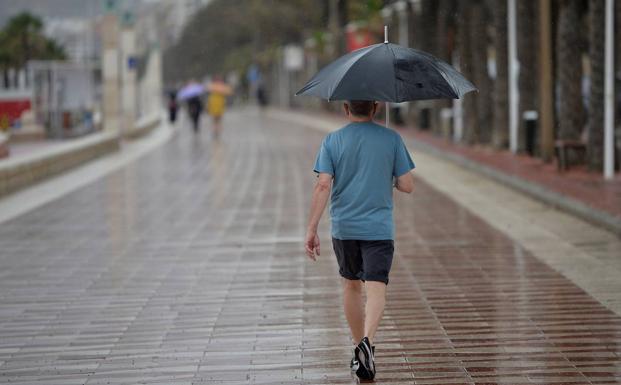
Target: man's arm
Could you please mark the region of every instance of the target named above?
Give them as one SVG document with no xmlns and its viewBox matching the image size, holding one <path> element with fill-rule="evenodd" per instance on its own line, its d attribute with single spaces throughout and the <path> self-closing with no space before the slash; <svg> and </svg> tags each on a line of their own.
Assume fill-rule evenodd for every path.
<svg viewBox="0 0 621 385">
<path fill-rule="evenodd" d="M 408 171 L 408 172 L 398 177 L 396 181 L 395 187 L 400 191 L 406 193 L 410 193 L 413 191 L 414 187 L 414 182 L 412 173 Z"/>
<path fill-rule="evenodd" d="M 317 231 L 319 222 L 327 204 L 330 194 L 332 179 L 332 175 L 325 173 L 320 173 L 314 188 L 312 197 L 310 214 L 305 241 L 305 248 L 307 256 L 313 260 L 316 260 L 316 255 L 320 255 L 320 243 Z"/>
</svg>

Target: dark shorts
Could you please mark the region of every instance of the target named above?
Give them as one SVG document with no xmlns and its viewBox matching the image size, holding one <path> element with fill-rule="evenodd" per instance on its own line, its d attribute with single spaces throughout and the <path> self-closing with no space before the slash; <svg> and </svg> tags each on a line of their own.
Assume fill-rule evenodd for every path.
<svg viewBox="0 0 621 385">
<path fill-rule="evenodd" d="M 333 238 L 332 242 L 339 266 L 339 272 L 342 277 L 351 280 L 376 281 L 383 282 L 388 285 L 390 271 L 394 253 L 394 244 L 393 240 L 377 240 L 373 241 L 359 240 L 342 240 Z"/>
</svg>

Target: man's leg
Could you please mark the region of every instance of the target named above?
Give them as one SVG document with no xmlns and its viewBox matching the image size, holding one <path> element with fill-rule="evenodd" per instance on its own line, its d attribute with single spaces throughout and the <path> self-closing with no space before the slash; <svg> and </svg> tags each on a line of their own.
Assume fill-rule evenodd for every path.
<svg viewBox="0 0 621 385">
<path fill-rule="evenodd" d="M 366 241 L 362 243 L 362 248 L 363 267 L 366 292 L 366 306 L 365 335 L 373 343 L 376 332 L 383 315 L 385 304 L 386 289 L 389 278 L 394 252 L 394 242 L 391 240 L 380 240 L 376 241 Z"/>
<path fill-rule="evenodd" d="M 366 301 L 366 313 L 364 329 L 364 336 L 368 337 L 370 342 L 373 343 L 375 334 L 383 315 L 385 304 L 386 289 L 387 285 L 383 282 L 375 281 L 367 281 L 365 284 L 367 300 Z"/>
<path fill-rule="evenodd" d="M 354 344 L 357 345 L 364 336 L 365 326 L 365 307 L 363 299 L 362 286 L 362 282 L 359 280 L 351 280 L 342 278 L 344 311 L 350 328 Z"/>
</svg>

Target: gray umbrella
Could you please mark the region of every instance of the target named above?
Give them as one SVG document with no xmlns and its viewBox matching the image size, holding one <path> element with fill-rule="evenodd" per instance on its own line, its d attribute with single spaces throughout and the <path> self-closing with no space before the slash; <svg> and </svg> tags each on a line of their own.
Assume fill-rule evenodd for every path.
<svg viewBox="0 0 621 385">
<path fill-rule="evenodd" d="M 425 52 L 385 42 L 365 47 L 345 55 L 331 63 L 316 74 L 296 95 L 310 95 L 329 100 L 367 100 L 391 102 L 436 99 L 457 99 L 469 92 L 477 90 L 472 83 L 450 65 Z"/>
</svg>

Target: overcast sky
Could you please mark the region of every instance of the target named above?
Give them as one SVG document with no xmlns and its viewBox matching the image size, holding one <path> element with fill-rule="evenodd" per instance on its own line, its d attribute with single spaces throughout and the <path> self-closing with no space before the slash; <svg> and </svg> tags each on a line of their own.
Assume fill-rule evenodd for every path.
<svg viewBox="0 0 621 385">
<path fill-rule="evenodd" d="M 0 0 L 0 24 L 4 25 L 10 17 L 22 11 L 28 11 L 43 17 L 91 17 L 103 11 L 102 0 Z"/>
<path fill-rule="evenodd" d="M 44 18 L 49 17 L 57 18 L 74 17 L 92 17 L 104 12 L 105 0 L 0 0 L 0 26 L 3 26 L 10 17 L 22 11 L 28 11 Z M 124 7 L 135 5 L 141 2 L 160 1 L 162 0 L 123 0 L 118 2 Z"/>
</svg>

